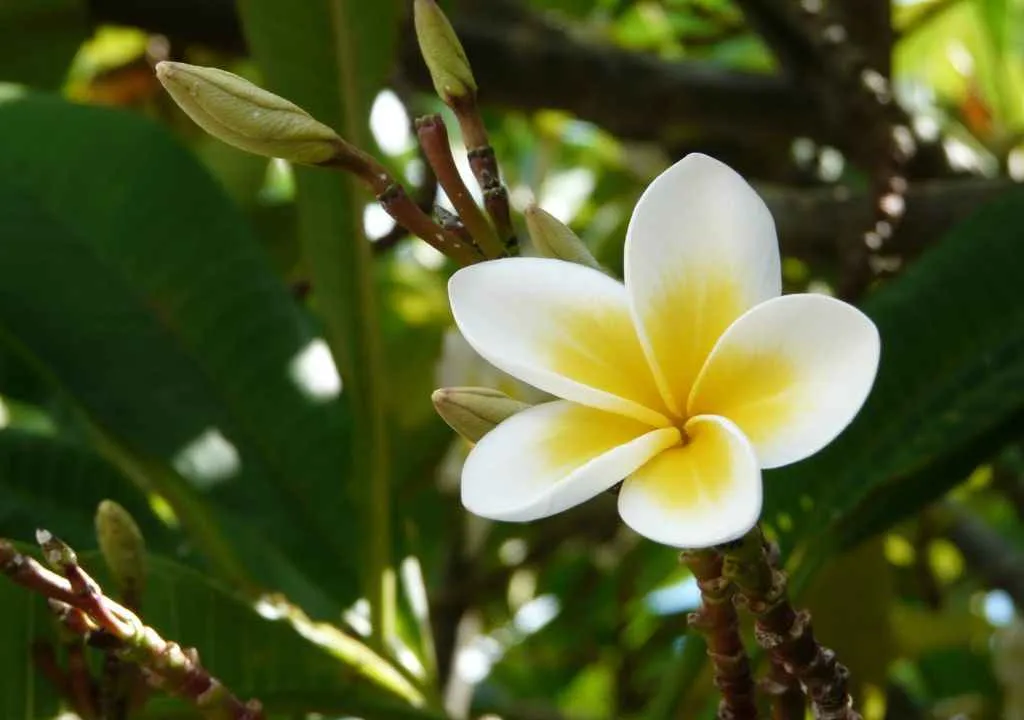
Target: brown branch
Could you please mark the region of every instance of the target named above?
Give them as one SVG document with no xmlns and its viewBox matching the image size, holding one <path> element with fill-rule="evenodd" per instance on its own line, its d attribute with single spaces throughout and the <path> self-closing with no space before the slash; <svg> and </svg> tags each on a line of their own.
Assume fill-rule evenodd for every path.
<svg viewBox="0 0 1024 720">
<path fill-rule="evenodd" d="M 696 129 L 713 130 L 716 136 L 741 137 L 753 144 L 768 138 L 782 139 L 802 135 L 823 139 L 826 131 L 814 113 L 813 102 L 806 90 L 769 76 L 728 71 L 711 64 L 662 61 L 658 58 L 579 38 L 550 23 L 543 22 L 517 6 L 495 1 L 451 16 L 473 66 L 483 104 L 527 110 L 561 109 L 597 124 L 624 139 L 665 142 Z M 245 44 L 232 0 L 87 0 L 94 24 L 125 24 L 166 35 L 177 46 L 199 43 L 234 53 L 244 53 Z M 425 93 L 434 91 L 409 22 L 402 34 L 400 49 L 400 75 Z"/>
<path fill-rule="evenodd" d="M 848 33 L 850 42 L 858 46 L 864 54 L 867 64 L 886 78 L 891 76 L 891 59 L 893 45 L 895 38 L 891 14 L 891 0 L 858 0 L 854 2 L 841 2 L 834 4 L 837 17 Z"/>
<path fill-rule="evenodd" d="M 511 220 L 508 194 L 502 183 L 496 156 L 490 142 L 477 100 L 476 92 L 465 95 L 449 98 L 449 105 L 455 114 L 461 131 L 471 169 L 484 197 L 484 205 L 501 242 L 500 255 L 519 255 L 518 241 Z"/>
<path fill-rule="evenodd" d="M 871 197 L 864 191 L 854 192 L 844 187 L 794 188 L 758 184 L 757 189 L 768 205 L 775 219 L 783 254 L 804 259 L 830 261 L 835 259 L 839 250 L 838 231 L 843 228 L 867 226 L 874 212 Z M 1009 179 L 966 178 L 923 182 L 911 185 L 907 191 L 906 210 L 900 233 L 893 237 L 887 248 L 888 252 L 912 257 L 940 239 L 943 233 L 987 203 L 1016 185 Z"/>
<path fill-rule="evenodd" d="M 479 207 L 459 174 L 451 150 L 447 130 L 440 115 L 436 114 L 417 119 L 415 126 L 420 145 L 427 161 L 477 247 L 489 258 L 501 257 L 505 252 L 493 228 Z"/>
<path fill-rule="evenodd" d="M 934 518 L 939 530 L 959 549 L 965 560 L 965 566 L 987 586 L 1004 590 L 1018 608 L 1024 608 L 1024 556 L 978 516 L 961 506 L 946 502 L 934 509 Z"/>
<path fill-rule="evenodd" d="M 847 150 L 861 138 L 863 128 L 854 115 L 823 110 L 814 82 L 793 82 L 787 77 L 731 72 L 714 65 L 691 62 L 671 62 L 582 38 L 503 0 L 475 4 L 451 16 L 474 67 L 482 103 L 526 110 L 557 108 L 597 124 L 624 139 L 654 141 L 675 148 L 684 137 L 686 146 L 716 152 L 746 175 L 780 180 L 778 155 L 765 154 L 765 147 L 787 147 L 791 137 L 804 136 Z M 133 0 L 89 0 L 94 21 L 132 24 L 166 34 L 179 43 L 200 42 L 238 51 L 244 48 L 232 0 L 161 0 L 143 3 Z M 871 227 L 870 201 L 855 193 L 850 201 L 828 199 L 829 190 L 812 190 L 805 203 L 797 193 L 783 197 L 786 208 L 807 206 L 829 222 L 812 222 L 803 214 L 776 213 L 785 243 L 791 242 L 795 257 L 824 253 L 835 259 L 835 238 L 841 228 Z M 974 180 L 980 185 L 952 185 L 936 193 L 909 184 L 906 217 L 900 233 L 892 238 L 885 252 L 900 253 L 903 246 L 923 247 L 949 225 L 949 220 L 991 195 L 999 181 Z M 409 23 L 401 39 L 400 74 L 410 87 L 433 90 Z M 786 26 L 801 67 L 815 69 L 810 42 L 792 23 Z M 927 177 L 942 173 L 936 164 L 919 163 L 909 169 L 908 177 Z M 780 0 L 744 0 L 766 7 Z"/>
<path fill-rule="evenodd" d="M 710 63 L 662 61 L 657 57 L 582 38 L 548 22 L 538 20 L 514 4 L 495 2 L 487 11 L 456 13 L 452 19 L 472 64 L 482 103 L 525 110 L 560 109 L 595 123 L 624 139 L 671 142 L 698 129 L 720 136 L 750 136 L 751 140 L 800 134 L 819 136 L 824 130 L 815 119 L 810 97 L 781 78 L 729 71 Z M 430 86 L 414 47 L 405 41 L 401 49 L 401 71 L 419 87 Z M 505 10 L 499 22 L 493 15 L 501 8 Z"/>
<path fill-rule="evenodd" d="M 681 554 L 681 561 L 688 566 L 696 579 L 701 592 L 701 607 L 689 616 L 690 625 L 706 636 L 708 653 L 714 669 L 714 681 L 722 694 L 718 715 L 721 720 L 757 720 L 757 708 L 754 695 L 755 688 L 749 659 L 741 638 L 737 613 L 733 601 L 734 590 L 729 580 L 722 576 L 723 560 L 718 552 L 711 550 L 687 551 Z"/>
<path fill-rule="evenodd" d="M 721 548 L 725 557 L 723 574 L 735 584 L 742 602 L 756 618 L 755 638 L 787 672 L 797 678 L 806 690 L 816 717 L 820 720 L 861 720 L 861 716 L 854 710 L 848 690 L 849 671 L 837 661 L 834 652 L 819 644 L 814 636 L 808 611 L 796 611 L 787 598 L 787 581 L 784 573 L 774 568 L 769 560 L 760 528 L 756 528 L 742 538 Z"/>
<path fill-rule="evenodd" d="M 770 661 L 770 674 L 759 683 L 760 689 L 769 697 L 771 708 L 771 720 L 804 720 L 806 712 L 806 699 L 798 681 L 788 672 L 780 661 L 773 657 Z"/>
<path fill-rule="evenodd" d="M 411 195 L 416 205 L 423 213 L 428 214 L 432 211 L 437 194 L 438 184 L 436 176 L 428 164 L 421 147 L 419 150 L 419 158 L 424 164 L 424 177 L 421 184 L 413 188 Z M 387 233 L 373 241 L 373 252 L 377 255 L 385 254 L 394 248 L 402 240 L 411 234 L 402 224 L 396 222 L 395 226 Z"/>
<path fill-rule="evenodd" d="M 16 583 L 46 597 L 65 630 L 127 662 L 137 664 L 152 683 L 189 702 L 202 712 L 214 717 L 236 720 L 263 720 L 265 716 L 258 702 L 243 703 L 202 666 L 195 650 L 185 650 L 175 643 L 164 639 L 152 628 L 147 626 L 132 612 L 104 594 L 97 583 L 79 566 L 74 551 L 49 533 L 40 530 L 38 536 L 48 563 L 58 567 L 69 577 L 61 577 L 20 553 L 8 541 L 0 539 L 0 571 Z M 75 691 L 75 675 L 72 667 L 71 690 Z"/>
<path fill-rule="evenodd" d="M 409 196 L 402 185 L 393 178 L 387 168 L 379 161 L 368 153 L 341 140 L 335 156 L 319 166 L 335 168 L 350 173 L 366 185 L 380 203 L 382 208 L 397 222 L 435 248 L 461 265 L 470 265 L 484 258 L 475 246 L 465 244 L 462 239 L 446 231 L 427 215 Z"/>
</svg>

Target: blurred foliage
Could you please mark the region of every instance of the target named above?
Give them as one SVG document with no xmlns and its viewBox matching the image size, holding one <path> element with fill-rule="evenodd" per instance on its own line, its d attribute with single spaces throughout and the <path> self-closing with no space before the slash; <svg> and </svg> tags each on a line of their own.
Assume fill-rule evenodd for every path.
<svg viewBox="0 0 1024 720">
<path fill-rule="evenodd" d="M 522 393 L 471 353 L 452 330 L 444 287 L 451 263 L 417 240 L 392 238 L 374 203 L 344 176 L 249 156 L 203 135 L 162 93 L 151 64 L 165 57 L 229 68 L 293 100 L 381 158 L 414 194 L 426 175 L 411 135 L 409 115 L 444 112 L 462 170 L 468 172 L 456 125 L 438 100 L 420 91 L 404 62 L 406 2 L 345 0 L 284 4 L 261 0 L 218 3 L 249 43 L 180 40 L 180 27 L 144 23 L 131 27 L 105 24 L 114 0 L 0 0 L 0 536 L 22 541 L 43 525 L 85 550 L 95 547 L 91 517 L 101 499 L 115 498 L 139 521 L 153 555 L 143 616 L 166 635 L 199 648 L 207 666 L 241 694 L 262 697 L 272 717 L 456 718 L 492 714 L 511 720 L 713 718 L 716 700 L 700 638 L 689 635 L 685 615 L 700 597 L 672 550 L 641 541 L 618 523 L 611 496 L 530 525 L 493 524 L 466 515 L 458 503 L 457 476 L 466 448 L 433 413 L 429 394 L 439 384 L 491 384 Z M 866 719 L 1011 718 L 1024 680 L 1017 601 L 1024 561 L 1024 193 L 1014 188 L 954 227 L 931 225 L 922 252 L 899 257 L 860 301 L 883 332 L 883 363 L 874 393 L 854 425 L 826 451 L 802 464 L 766 474 L 766 521 L 821 636 L 852 669 Z M 1024 0 L 920 0 L 893 3 L 893 86 L 920 136 L 941 141 L 952 173 L 980 181 L 1024 177 Z M 587 117 L 505 101 L 483 113 L 515 207 L 533 199 L 573 227 L 611 272 L 621 273 L 622 243 L 633 204 L 645 185 L 681 151 L 672 143 L 625 141 Z M 532 0 L 512 4 L 582 43 L 761 80 L 781 71 L 774 51 L 741 10 L 753 3 L 724 0 Z M 31 643 L 55 638 L 43 602 L 0 582 L 0 717 L 54 718 L 60 700 L 29 660 Z M 752 182 L 797 193 L 868 185 L 869 175 L 829 144 L 795 136 L 760 140 Z M 822 225 L 818 253 L 784 258 L 787 290 L 834 292 L 843 271 L 843 236 L 861 228 Z M 444 4 L 456 22 L 502 36 L 504 15 L 456 0 Z M 990 544 L 979 554 L 942 512 L 952 506 L 980 523 Z M 189 718 L 188 709 L 155 697 L 143 717 Z M 598 88 L 599 102 L 615 106 L 613 88 Z"/>
</svg>

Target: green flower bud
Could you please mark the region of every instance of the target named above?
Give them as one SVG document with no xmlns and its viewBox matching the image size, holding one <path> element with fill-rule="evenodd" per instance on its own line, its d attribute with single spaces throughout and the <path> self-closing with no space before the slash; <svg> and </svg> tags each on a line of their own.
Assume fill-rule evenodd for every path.
<svg viewBox="0 0 1024 720">
<path fill-rule="evenodd" d="M 280 158 L 301 164 L 321 164 L 335 158 L 345 145 L 342 139 L 330 128 L 316 120 L 300 107 L 251 83 L 235 74 L 215 68 L 195 66 L 177 62 L 163 61 L 156 65 L 157 77 L 178 105 L 204 130 L 224 142 L 254 154 Z"/>
<path fill-rule="evenodd" d="M 48 565 L 59 572 L 65 568 L 79 565 L 77 555 L 71 547 L 45 529 L 36 529 L 36 540 L 43 552 L 43 557 Z"/>
<path fill-rule="evenodd" d="M 475 95 L 477 86 L 465 52 L 449 21 L 435 0 L 414 0 L 414 21 L 416 33 L 422 55 L 430 73 L 436 92 L 441 99 L 447 102 L 470 95 Z"/>
<path fill-rule="evenodd" d="M 509 417 L 528 408 L 529 404 L 514 399 L 496 390 L 480 387 L 455 387 L 436 390 L 431 397 L 436 410 L 443 420 L 455 431 L 471 442 L 477 442 L 500 423 Z"/>
<path fill-rule="evenodd" d="M 143 536 L 138 526 L 127 510 L 114 501 L 104 500 L 99 504 L 95 517 L 95 526 L 99 547 L 115 581 L 126 599 L 137 600 L 141 594 L 145 579 L 145 560 L 146 550 Z"/>
<path fill-rule="evenodd" d="M 537 251 L 544 256 L 573 262 L 603 271 L 598 262 L 583 242 L 572 230 L 549 213 L 535 205 L 530 205 L 524 213 L 529 234 Z"/>
</svg>

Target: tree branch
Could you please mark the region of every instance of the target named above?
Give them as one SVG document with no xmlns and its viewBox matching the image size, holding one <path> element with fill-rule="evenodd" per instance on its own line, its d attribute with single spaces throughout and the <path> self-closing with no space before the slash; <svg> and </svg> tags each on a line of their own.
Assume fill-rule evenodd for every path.
<svg viewBox="0 0 1024 720">
<path fill-rule="evenodd" d="M 941 532 L 961 551 L 967 566 L 988 587 L 1002 589 L 1011 597 L 1017 608 L 1024 608 L 1024 558 L 1016 548 L 976 515 L 965 508 L 951 503 L 943 503 L 935 512 Z"/>
<path fill-rule="evenodd" d="M 767 137 L 786 138 L 796 135 L 821 136 L 823 132 L 808 94 L 777 77 L 728 71 L 710 64 L 662 61 L 655 57 L 579 38 L 511 3 L 495 1 L 493 6 L 473 7 L 451 16 L 472 63 L 483 103 L 526 110 L 549 108 L 567 111 L 592 122 L 625 139 L 666 142 L 698 129 L 718 135 L 748 137 L 751 142 Z M 92 22 L 134 25 L 151 32 L 167 35 L 176 46 L 198 43 L 237 53 L 244 52 L 245 42 L 230 0 L 88 0 Z M 419 90 L 433 92 L 409 22 L 401 39 L 399 73 Z"/>
<path fill-rule="evenodd" d="M 471 58 L 484 103 L 528 110 L 551 108 L 564 110 L 597 124 L 624 139 L 658 142 L 669 147 L 695 147 L 720 152 L 723 147 L 743 156 L 762 155 L 767 147 L 788 148 L 788 138 L 801 135 L 841 146 L 835 135 L 845 131 L 830 127 L 812 89 L 781 77 L 739 73 L 700 63 L 670 62 L 578 37 L 506 0 L 482 3 L 464 0 L 465 10 L 453 15 L 456 27 Z M 864 193 L 847 194 L 831 188 L 790 190 L 770 188 L 764 191 L 779 225 L 784 250 L 792 256 L 834 260 L 837 253 L 836 237 L 841 229 L 870 227 L 874 214 L 872 202 Z M 94 21 L 129 24 L 169 35 L 177 44 L 202 43 L 233 51 L 245 50 L 232 0 L 88 0 Z M 1008 186 L 1009 181 L 972 179 L 958 182 L 911 184 L 907 200 L 907 216 L 900 231 L 886 247 L 887 252 L 916 252 L 942 231 Z M 430 92 L 432 86 L 409 27 L 402 40 L 399 73 L 416 87 Z M 752 173 L 738 157 L 723 157 L 745 174 L 778 181 L 783 178 L 773 171 Z M 806 38 L 794 41 L 802 62 L 813 48 Z M 779 0 L 743 0 L 744 9 L 776 5 Z M 797 38 L 795 24 L 782 24 L 787 29 L 780 37 Z"/>
<path fill-rule="evenodd" d="M 860 0 L 854 3 L 836 3 L 836 14 L 849 34 L 850 40 L 861 48 L 869 65 L 885 77 L 891 77 L 891 55 L 895 35 L 892 23 L 890 0 Z"/>
<path fill-rule="evenodd" d="M 844 228 L 863 227 L 869 224 L 874 212 L 871 198 L 866 191 L 852 192 L 843 187 L 793 188 L 758 184 L 757 188 L 773 213 L 784 254 L 808 260 L 833 261 L 839 251 L 839 231 Z M 935 242 L 942 233 L 1016 184 L 1012 180 L 971 178 L 966 179 L 926 181 L 911 185 L 907 193 L 906 215 L 899 232 L 886 247 L 888 252 L 913 256 Z"/>
</svg>

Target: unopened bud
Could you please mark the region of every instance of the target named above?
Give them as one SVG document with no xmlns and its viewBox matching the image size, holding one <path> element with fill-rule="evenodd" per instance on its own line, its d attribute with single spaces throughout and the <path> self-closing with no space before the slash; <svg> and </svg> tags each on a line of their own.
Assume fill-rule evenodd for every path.
<svg viewBox="0 0 1024 720">
<path fill-rule="evenodd" d="M 78 565 L 77 555 L 71 547 L 45 529 L 36 529 L 36 540 L 43 552 L 43 556 L 47 564 L 53 569 L 61 571 L 68 567 L 73 567 Z"/>
<path fill-rule="evenodd" d="M 451 24 L 435 0 L 414 0 L 414 21 L 416 33 L 422 55 L 430 73 L 437 94 L 444 102 L 476 94 L 477 86 L 467 56 Z"/>
<path fill-rule="evenodd" d="M 573 262 L 601 270 L 601 266 L 580 238 L 567 226 L 552 215 L 534 204 L 525 209 L 524 214 L 529 234 L 537 251 L 544 256 Z"/>
<path fill-rule="evenodd" d="M 99 504 L 95 517 L 95 529 L 100 550 L 111 573 L 122 594 L 126 599 L 137 600 L 141 594 L 145 579 L 145 556 L 146 550 L 143 536 L 138 526 L 127 510 L 114 501 L 104 500 Z"/>
<path fill-rule="evenodd" d="M 432 396 L 432 400 L 439 415 L 451 428 L 471 442 L 477 442 L 500 423 L 509 417 L 528 408 L 529 404 L 514 399 L 496 390 L 480 387 L 455 387 L 436 390 Z"/>
<path fill-rule="evenodd" d="M 251 83 L 235 74 L 220 69 L 167 61 L 156 64 L 157 77 L 178 105 L 205 131 L 224 142 L 254 154 L 280 158 L 301 164 L 321 164 L 335 158 L 344 143 L 332 129 L 316 120 L 300 107 Z"/>
</svg>

